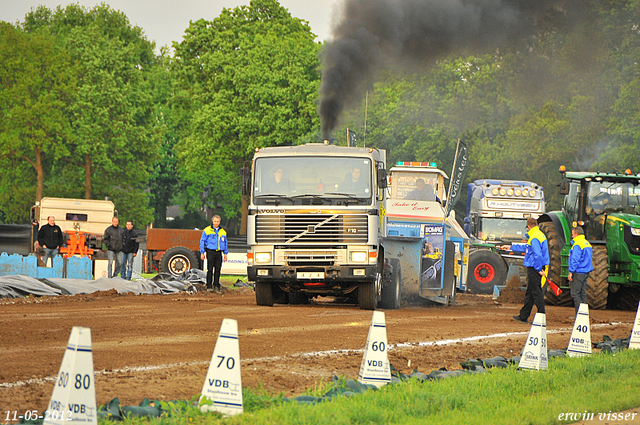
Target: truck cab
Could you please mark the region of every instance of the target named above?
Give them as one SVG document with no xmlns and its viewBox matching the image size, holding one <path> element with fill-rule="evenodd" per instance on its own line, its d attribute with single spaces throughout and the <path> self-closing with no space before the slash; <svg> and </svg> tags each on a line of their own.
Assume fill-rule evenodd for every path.
<svg viewBox="0 0 640 425">
<path fill-rule="evenodd" d="M 380 226 L 380 208 L 385 197 L 386 178 L 385 165 L 385 151 L 369 148 L 346 147 L 315 143 L 297 146 L 275 147 L 257 149 L 252 162 L 250 177 L 245 175 L 243 191 L 249 195 L 247 227 L 248 261 L 247 271 L 249 280 L 256 282 L 256 304 L 269 306 L 278 303 L 301 304 L 316 296 L 333 296 L 357 302 L 362 309 L 374 309 L 380 299 L 383 253 L 379 242 Z"/>
<path fill-rule="evenodd" d="M 517 242 L 522 242 L 526 237 L 526 220 L 531 217 L 536 219 L 545 212 L 545 202 L 543 188 L 535 183 L 526 181 L 483 179 L 468 184 L 466 214 L 464 221 L 464 229 L 471 239 L 471 250 L 469 262 L 468 290 L 477 294 L 492 294 L 495 285 L 504 285 L 507 275 L 509 264 L 522 265 L 523 255 L 496 250 L 495 246 Z"/>
</svg>

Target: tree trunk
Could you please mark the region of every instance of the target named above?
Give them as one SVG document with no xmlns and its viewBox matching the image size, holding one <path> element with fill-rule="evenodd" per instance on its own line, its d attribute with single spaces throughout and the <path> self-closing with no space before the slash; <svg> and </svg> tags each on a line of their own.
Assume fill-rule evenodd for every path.
<svg viewBox="0 0 640 425">
<path fill-rule="evenodd" d="M 85 199 L 91 199 L 91 188 L 92 182 L 91 167 L 92 163 L 89 154 L 85 153 L 84 158 L 85 156 L 85 163 L 84 167 L 85 171 Z"/>
<path fill-rule="evenodd" d="M 249 201 L 248 197 L 243 196 L 242 199 L 242 210 L 240 230 L 240 235 L 247 235 L 247 229 L 248 209 Z"/>
<path fill-rule="evenodd" d="M 40 202 L 43 196 L 44 174 L 42 163 L 42 152 L 39 148 L 35 148 L 36 163 L 35 165 L 37 176 L 36 198 L 36 202 Z"/>
</svg>

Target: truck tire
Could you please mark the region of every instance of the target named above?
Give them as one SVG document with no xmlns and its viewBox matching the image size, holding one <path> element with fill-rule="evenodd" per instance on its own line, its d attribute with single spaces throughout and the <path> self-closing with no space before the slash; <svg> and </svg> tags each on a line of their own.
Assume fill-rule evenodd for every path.
<svg viewBox="0 0 640 425">
<path fill-rule="evenodd" d="M 374 310 L 376 305 L 376 290 L 374 282 L 361 282 L 358 287 L 358 302 L 360 309 L 367 310 Z"/>
<path fill-rule="evenodd" d="M 273 306 L 274 302 L 273 289 L 271 284 L 267 283 L 259 282 L 255 282 L 255 291 L 256 301 L 257 305 L 262 306 Z"/>
<path fill-rule="evenodd" d="M 307 294 L 303 292 L 296 290 L 291 290 L 289 293 L 289 304 L 291 305 L 308 304 L 309 302 L 309 298 Z"/>
<path fill-rule="evenodd" d="M 587 282 L 587 297 L 590 308 L 596 310 L 605 309 L 607 305 L 609 287 L 608 278 L 608 258 L 606 246 L 592 246 L 593 253 L 592 260 L 594 270 L 589 275 Z"/>
<path fill-rule="evenodd" d="M 400 300 L 401 286 L 401 278 L 400 261 L 397 259 L 389 259 L 390 263 L 392 267 L 393 271 L 390 277 L 390 281 L 382 288 L 381 293 L 380 307 L 386 309 L 399 309 L 401 304 Z"/>
<path fill-rule="evenodd" d="M 174 276 L 179 276 L 184 272 L 196 267 L 198 263 L 194 252 L 185 247 L 177 246 L 169 249 L 163 254 L 161 262 L 161 272 L 169 273 Z"/>
<path fill-rule="evenodd" d="M 469 267 L 467 283 L 467 287 L 469 291 L 475 294 L 493 294 L 494 285 L 504 285 L 507 274 L 507 266 L 503 258 L 497 254 L 489 250 L 483 249 L 479 249 L 471 253 L 469 257 Z"/>
<path fill-rule="evenodd" d="M 560 257 L 561 247 L 559 245 L 557 233 L 553 222 L 544 222 L 539 225 L 540 230 L 544 233 L 547 239 L 550 260 L 549 277 L 552 282 L 559 286 L 569 286 L 566 280 L 560 277 L 561 269 L 561 255 Z M 568 289 L 564 289 L 562 293 L 557 297 L 551 290 L 546 290 L 545 300 L 546 304 L 550 305 L 565 306 L 573 306 L 573 300 Z"/>
</svg>

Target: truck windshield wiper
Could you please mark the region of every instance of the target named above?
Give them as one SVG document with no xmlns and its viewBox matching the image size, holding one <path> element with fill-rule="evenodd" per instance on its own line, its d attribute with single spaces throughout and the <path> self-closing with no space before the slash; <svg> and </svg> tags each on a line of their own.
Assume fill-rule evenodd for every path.
<svg viewBox="0 0 640 425">
<path fill-rule="evenodd" d="M 322 195 L 314 194 L 298 194 L 300 195 L 295 195 L 291 197 L 293 199 L 305 197 L 312 197 L 315 199 L 321 199 L 323 198 Z"/>
<path fill-rule="evenodd" d="M 286 195 L 278 194 L 263 194 L 261 195 L 256 195 L 255 198 L 273 197 L 277 197 L 281 199 L 291 199 L 293 198 Z"/>
<path fill-rule="evenodd" d="M 327 195 L 336 195 L 349 197 L 351 199 L 358 199 L 358 197 L 356 195 L 347 193 L 329 192 L 324 194 Z"/>
</svg>

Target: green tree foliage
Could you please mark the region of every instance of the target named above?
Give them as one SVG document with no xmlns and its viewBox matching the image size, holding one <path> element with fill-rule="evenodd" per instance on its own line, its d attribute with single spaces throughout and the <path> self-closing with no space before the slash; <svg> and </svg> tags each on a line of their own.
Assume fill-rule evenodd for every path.
<svg viewBox="0 0 640 425">
<path fill-rule="evenodd" d="M 110 197 L 125 216 L 141 224 L 148 224 L 152 218 L 146 192 L 150 167 L 156 159 L 158 132 L 152 109 L 152 87 L 149 77 L 157 65 L 152 43 L 147 40 L 139 27 L 131 26 L 126 16 L 103 3 L 89 10 L 75 3 L 64 8 L 60 7 L 53 11 L 41 6 L 27 15 L 22 26 L 25 33 L 34 37 L 49 33 L 55 38 L 55 45 L 61 48 L 77 66 L 67 70 L 74 71 L 75 85 L 72 99 L 66 112 L 72 132 L 64 144 L 56 143 L 56 156 L 51 160 L 56 173 L 50 177 L 52 193 L 48 196 L 83 197 L 87 199 Z M 54 82 L 65 75 L 60 72 L 53 72 L 51 76 Z M 49 136 L 50 144 L 56 140 Z M 52 107 L 51 111 L 61 111 Z"/>
<path fill-rule="evenodd" d="M 0 176 L 0 209 L 4 211 L 5 219 L 11 221 L 24 221 L 33 202 L 41 199 L 46 190 L 47 179 L 55 161 L 68 155 L 68 150 L 75 137 L 72 131 L 70 111 L 76 86 L 75 64 L 66 51 L 56 44 L 54 38 L 47 32 L 25 34 L 22 30 L 4 22 L 0 22 L 0 159 L 4 169 Z"/>
<path fill-rule="evenodd" d="M 176 81 L 175 106 L 181 110 L 181 122 L 184 128 L 179 146 L 180 159 L 184 176 L 192 184 L 188 192 L 192 200 L 205 191 L 210 193 L 202 202 L 214 207 L 220 205 L 228 218 L 238 216 L 240 201 L 240 182 L 238 171 L 244 161 L 249 160 L 256 147 L 294 144 L 320 125 L 314 103 L 319 85 L 318 58 L 319 45 L 313 42 L 314 36 L 307 24 L 293 17 L 276 0 L 253 0 L 249 5 L 225 10 L 213 21 L 200 20 L 192 23 L 186 32 L 184 41 L 175 46 L 174 74 Z"/>
<path fill-rule="evenodd" d="M 464 140 L 470 148 L 471 167 L 466 179 L 495 178 L 535 181 L 547 188 L 548 208 L 557 208 L 561 198 L 554 189 L 559 179 L 558 166 L 563 164 L 573 171 L 595 169 L 620 172 L 628 167 L 640 172 L 640 157 L 635 154 L 640 146 L 640 109 L 637 104 L 640 89 L 638 67 L 640 56 L 640 0 L 599 2 L 585 1 L 579 18 L 562 10 L 539 21 L 538 31 L 533 37 L 508 45 L 498 46 L 490 53 L 477 52 L 471 56 L 446 58 L 409 75 L 394 71 L 384 74 L 370 90 L 367 129 L 367 146 L 386 147 L 390 164 L 399 160 L 435 161 L 445 171 L 450 172 L 457 138 Z M 343 126 L 363 129 L 361 107 L 347 115 Z"/>
</svg>

